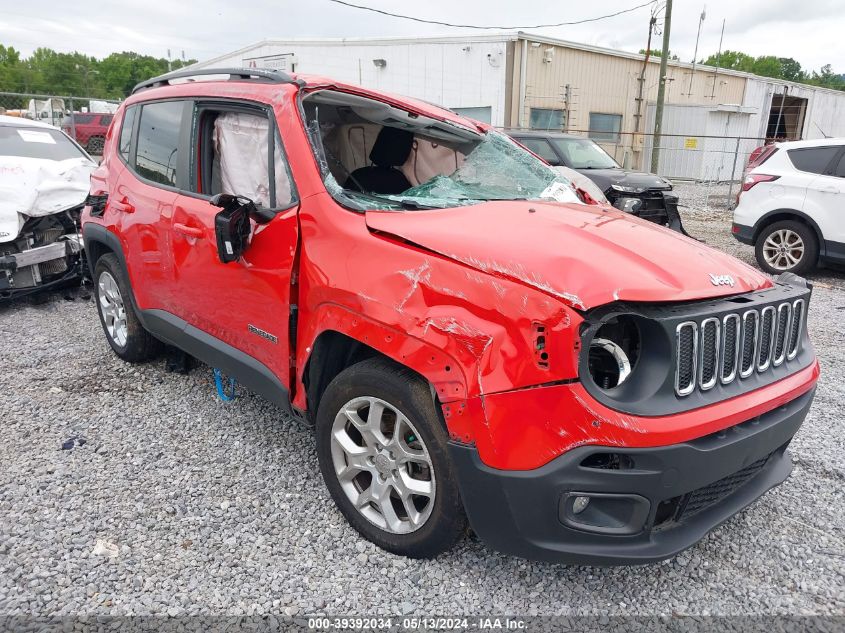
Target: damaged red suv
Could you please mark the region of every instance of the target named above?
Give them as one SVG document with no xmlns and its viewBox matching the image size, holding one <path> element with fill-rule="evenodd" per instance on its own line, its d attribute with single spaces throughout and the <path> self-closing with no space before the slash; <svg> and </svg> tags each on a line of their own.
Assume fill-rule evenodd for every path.
<svg viewBox="0 0 845 633">
<path fill-rule="evenodd" d="M 542 560 L 597 564 L 647 563 L 677 554 L 789 476 L 789 444 L 809 410 L 820 370 L 805 329 L 811 286 L 795 275 L 770 279 L 743 263 L 686 237 L 609 207 L 585 205 L 552 168 L 492 128 L 423 102 L 325 79 L 261 70 L 182 71 L 141 83 L 122 105 L 110 130 L 83 217 L 83 232 L 102 326 L 113 352 L 130 363 L 151 359 L 166 344 L 185 351 L 314 426 L 321 473 L 339 509 L 363 536 L 391 552 L 425 558 L 446 551 L 471 527 L 485 543 L 501 551 Z"/>
</svg>

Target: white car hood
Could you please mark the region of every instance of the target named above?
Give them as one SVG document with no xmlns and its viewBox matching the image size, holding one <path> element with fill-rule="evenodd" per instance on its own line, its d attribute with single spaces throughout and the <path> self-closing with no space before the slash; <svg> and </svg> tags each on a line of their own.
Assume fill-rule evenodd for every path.
<svg viewBox="0 0 845 633">
<path fill-rule="evenodd" d="M 16 238 L 27 217 L 47 216 L 81 204 L 88 194 L 90 173 L 97 167 L 93 162 L 83 157 L 57 161 L 10 156 L 0 156 L 0 242 L 12 241 Z"/>
</svg>

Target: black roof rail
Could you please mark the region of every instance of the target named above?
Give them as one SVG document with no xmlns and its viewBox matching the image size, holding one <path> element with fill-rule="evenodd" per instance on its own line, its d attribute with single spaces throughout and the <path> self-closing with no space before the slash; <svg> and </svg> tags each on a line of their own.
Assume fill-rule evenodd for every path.
<svg viewBox="0 0 845 633">
<path fill-rule="evenodd" d="M 253 68 L 206 68 L 202 69 L 183 69 L 164 74 L 139 83 L 132 89 L 132 95 L 141 90 L 169 85 L 171 80 L 178 79 L 187 79 L 195 77 L 214 75 L 229 75 L 227 81 L 251 81 L 265 83 L 276 83 L 280 84 L 291 83 L 302 85 L 301 80 L 297 80 L 285 72 L 277 70 Z"/>
</svg>

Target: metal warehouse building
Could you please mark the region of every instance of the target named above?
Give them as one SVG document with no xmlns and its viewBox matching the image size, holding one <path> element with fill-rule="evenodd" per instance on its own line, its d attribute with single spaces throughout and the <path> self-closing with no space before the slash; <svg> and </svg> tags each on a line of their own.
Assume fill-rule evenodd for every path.
<svg viewBox="0 0 845 633">
<path fill-rule="evenodd" d="M 194 67 L 259 67 L 325 75 L 351 83 L 428 100 L 496 126 L 560 130 L 592 137 L 627 167 L 649 168 L 659 72 L 659 58 L 602 48 L 518 32 L 483 36 L 302 40 L 267 40 L 201 63 Z M 735 71 L 669 61 L 659 173 L 672 177 L 722 181 L 740 176 L 748 153 L 766 138 L 806 139 L 845 135 L 845 92 L 786 82 Z"/>
</svg>

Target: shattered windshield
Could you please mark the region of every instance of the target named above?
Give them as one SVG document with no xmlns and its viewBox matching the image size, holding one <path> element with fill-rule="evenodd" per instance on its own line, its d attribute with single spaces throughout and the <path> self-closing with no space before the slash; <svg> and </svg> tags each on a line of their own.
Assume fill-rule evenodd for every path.
<svg viewBox="0 0 845 633">
<path fill-rule="evenodd" d="M 543 200 L 580 203 L 580 198 L 569 180 L 501 133 L 494 131 L 484 131 L 414 114 L 380 102 L 327 91 L 303 101 L 308 133 L 328 191 L 345 206 L 361 210 L 419 209 L 456 207 L 496 200 Z M 340 103 L 347 98 L 350 104 Z"/>
<path fill-rule="evenodd" d="M 493 200 L 521 200 L 544 199 L 565 202 L 580 202 L 570 182 L 529 153 L 524 151 L 501 133 L 490 131 L 483 138 L 465 157 L 459 168 L 449 175 L 437 175 L 426 182 L 406 190 L 397 196 L 387 196 L 392 199 L 405 200 L 441 207 Z"/>
</svg>

